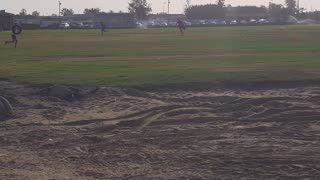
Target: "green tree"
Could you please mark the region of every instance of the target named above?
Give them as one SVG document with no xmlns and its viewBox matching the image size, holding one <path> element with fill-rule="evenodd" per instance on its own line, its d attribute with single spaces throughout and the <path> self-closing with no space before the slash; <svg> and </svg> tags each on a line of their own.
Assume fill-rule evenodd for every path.
<svg viewBox="0 0 320 180">
<path fill-rule="evenodd" d="M 185 9 L 189 8 L 191 5 L 191 4 L 190 0 L 186 0 Z"/>
<path fill-rule="evenodd" d="M 101 13 L 101 12 L 100 8 L 92 8 L 88 9 L 85 9 L 83 13 L 87 15 L 96 15 Z"/>
<path fill-rule="evenodd" d="M 33 11 L 31 15 L 34 16 L 40 16 L 40 12 L 36 11 Z"/>
<path fill-rule="evenodd" d="M 217 5 L 221 7 L 224 7 L 225 5 L 225 0 L 217 0 Z"/>
<path fill-rule="evenodd" d="M 269 7 L 268 11 L 270 15 L 270 20 L 273 22 L 278 23 L 282 23 L 286 22 L 287 18 L 288 20 L 288 15 L 287 11 L 281 4 L 269 3 Z"/>
<path fill-rule="evenodd" d="M 185 15 L 186 15 L 188 19 L 223 19 L 225 18 L 225 14 L 226 8 L 221 6 L 222 5 L 211 4 L 207 4 L 205 5 L 200 5 L 192 6 L 188 8 L 185 9 Z"/>
<path fill-rule="evenodd" d="M 147 15 L 152 11 L 151 7 L 147 2 L 146 0 L 131 0 L 131 3 L 130 1 L 128 9 L 130 13 L 135 14 L 135 17 L 140 20 L 142 19 L 146 19 Z"/>
<path fill-rule="evenodd" d="M 64 16 L 70 16 L 74 14 L 74 11 L 71 9 L 63 8 L 61 11 L 61 15 Z"/>
<path fill-rule="evenodd" d="M 19 15 L 24 16 L 28 15 L 27 14 L 27 10 L 26 9 L 22 9 L 19 14 Z"/>
<path fill-rule="evenodd" d="M 297 4 L 296 0 L 286 0 L 286 2 L 285 2 L 288 12 L 289 15 L 294 15 L 297 11 Z"/>
</svg>

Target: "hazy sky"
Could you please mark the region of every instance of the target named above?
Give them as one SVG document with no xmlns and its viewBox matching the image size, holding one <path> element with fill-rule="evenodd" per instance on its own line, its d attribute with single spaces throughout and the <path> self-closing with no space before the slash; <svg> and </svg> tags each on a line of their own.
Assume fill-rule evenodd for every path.
<svg viewBox="0 0 320 180">
<path fill-rule="evenodd" d="M 4 9 L 9 12 L 17 13 L 23 8 L 27 9 L 28 14 L 35 10 L 40 11 L 42 15 L 50 15 L 58 12 L 58 0 L 0 0 L 0 10 Z M 62 3 L 62 7 L 71 8 L 77 13 L 82 13 L 84 8 L 89 8 L 98 7 L 104 11 L 109 12 L 107 11 L 113 10 L 116 12 L 120 10 L 127 11 L 127 7 L 130 0 L 60 0 Z M 282 3 L 286 0 L 225 0 L 227 4 L 238 5 L 267 5 L 271 1 L 275 3 Z M 146 0 L 152 5 L 153 13 L 157 13 L 162 12 L 167 5 L 166 4 L 167 0 Z M 185 2 L 187 0 L 171 0 L 171 13 L 182 13 L 184 8 Z M 311 11 L 311 8 L 320 10 L 320 0 L 300 0 L 301 6 Z M 215 2 L 217 0 L 191 0 L 191 4 L 203 4 Z"/>
</svg>

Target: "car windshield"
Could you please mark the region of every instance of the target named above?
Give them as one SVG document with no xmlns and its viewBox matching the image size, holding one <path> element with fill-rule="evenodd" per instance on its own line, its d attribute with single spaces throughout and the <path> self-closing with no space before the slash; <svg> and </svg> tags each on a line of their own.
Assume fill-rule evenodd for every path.
<svg viewBox="0 0 320 180">
<path fill-rule="evenodd" d="M 159 180 L 265 180 L 320 180 L 320 0 L 78 0 L 0 0 L 0 180 Z"/>
</svg>

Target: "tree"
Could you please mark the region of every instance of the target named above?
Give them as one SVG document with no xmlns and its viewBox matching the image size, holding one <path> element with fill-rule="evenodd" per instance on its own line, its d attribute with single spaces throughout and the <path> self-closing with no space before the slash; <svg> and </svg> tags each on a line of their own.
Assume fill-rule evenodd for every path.
<svg viewBox="0 0 320 180">
<path fill-rule="evenodd" d="M 63 8 L 61 11 L 61 15 L 64 16 L 70 16 L 74 14 L 74 11 L 71 9 Z"/>
<path fill-rule="evenodd" d="M 238 16 L 250 16 L 250 15 L 254 16 L 260 14 L 267 14 L 268 10 L 265 6 L 259 6 L 261 7 L 253 6 L 239 6 L 237 7 L 233 7 L 232 9 L 232 13 Z"/>
<path fill-rule="evenodd" d="M 26 9 L 22 9 L 19 14 L 19 15 L 24 16 L 28 15 L 27 14 L 27 13 Z"/>
<path fill-rule="evenodd" d="M 215 4 L 208 4 L 206 5 L 200 5 L 192 6 L 186 9 L 185 10 L 185 15 L 186 15 L 188 19 L 223 19 L 225 18 L 225 14 L 226 8 Z"/>
<path fill-rule="evenodd" d="M 270 20 L 273 22 L 278 23 L 282 23 L 286 22 L 288 18 L 288 14 L 286 9 L 280 4 L 269 3 L 269 8 Z"/>
<path fill-rule="evenodd" d="M 286 0 L 286 2 L 285 2 L 289 15 L 294 15 L 297 11 L 297 5 L 296 0 Z"/>
<path fill-rule="evenodd" d="M 186 0 L 186 2 L 185 9 L 189 8 L 191 5 L 191 4 L 190 0 Z"/>
<path fill-rule="evenodd" d="M 97 15 L 101 13 L 101 10 L 98 8 L 92 8 L 88 9 L 85 9 L 83 13 L 86 15 Z"/>
<path fill-rule="evenodd" d="M 40 16 L 40 12 L 36 11 L 33 11 L 31 15 L 34 16 Z"/>
<path fill-rule="evenodd" d="M 128 9 L 130 13 L 134 14 L 136 18 L 140 20 L 142 19 L 146 19 L 147 15 L 152 11 L 150 4 L 148 4 L 146 0 L 131 0 L 131 3 L 130 1 Z"/>
<path fill-rule="evenodd" d="M 224 7 L 225 5 L 225 0 L 217 0 L 217 5 L 221 7 Z"/>
</svg>

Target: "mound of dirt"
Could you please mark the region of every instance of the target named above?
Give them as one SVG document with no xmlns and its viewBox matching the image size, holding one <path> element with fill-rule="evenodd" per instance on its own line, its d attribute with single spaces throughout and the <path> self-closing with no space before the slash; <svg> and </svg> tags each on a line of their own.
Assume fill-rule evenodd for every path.
<svg viewBox="0 0 320 180">
<path fill-rule="evenodd" d="M 5 98 L 1 96 L 0 97 L 0 120 L 2 120 L 9 117 L 13 115 L 13 110 L 12 106 L 9 101 Z"/>
<path fill-rule="evenodd" d="M 75 101 L 67 101 L 59 98 L 55 101 L 49 95 L 39 95 L 39 89 L 0 81 L 6 85 L 0 87 L 0 92 L 9 98 L 14 96 L 15 116 L 12 120 L 0 122 L 0 179 L 18 179 L 31 180 L 54 179 L 64 180 L 71 179 L 89 180 L 112 179 L 319 179 L 320 175 L 320 86 L 276 89 L 243 90 L 235 89 L 223 89 L 190 91 L 146 92 L 139 90 L 111 88 L 100 88 Z M 63 89 L 68 94 L 70 89 Z"/>
<path fill-rule="evenodd" d="M 77 99 L 80 98 L 80 91 L 78 89 L 74 88 L 67 87 L 67 86 L 56 85 L 42 90 L 41 89 L 41 93 L 45 95 L 54 97 L 69 101 L 72 101 Z"/>
</svg>

